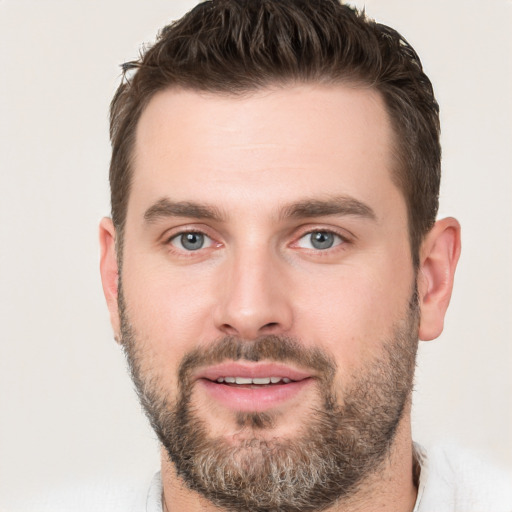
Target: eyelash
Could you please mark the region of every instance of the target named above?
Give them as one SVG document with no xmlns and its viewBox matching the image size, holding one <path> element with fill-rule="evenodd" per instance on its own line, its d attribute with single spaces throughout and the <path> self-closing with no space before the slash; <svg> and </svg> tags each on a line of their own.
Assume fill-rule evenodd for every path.
<svg viewBox="0 0 512 512">
<path fill-rule="evenodd" d="M 335 251 L 344 248 L 346 244 L 350 244 L 351 240 L 345 235 L 332 228 L 326 228 L 318 227 L 312 229 L 310 228 L 300 233 L 288 247 L 298 248 L 306 252 L 313 253 L 317 255 L 324 254 L 326 255 L 331 254 Z M 170 246 L 170 250 L 181 257 L 194 257 L 201 253 L 205 249 L 220 247 L 224 244 L 217 241 L 204 230 L 200 229 L 189 229 L 183 228 L 179 231 L 174 233 L 166 238 L 164 242 L 166 246 Z M 308 236 L 310 236 L 315 233 L 322 233 L 334 236 L 340 240 L 336 243 L 334 240 L 334 245 L 323 249 L 303 247 L 298 245 L 301 240 Z M 201 247 L 195 250 L 188 250 L 184 248 L 179 248 L 173 245 L 173 241 L 190 234 L 200 235 L 210 240 L 208 247 Z"/>
<path fill-rule="evenodd" d="M 206 249 L 215 245 L 220 246 L 221 244 L 215 241 L 215 239 L 202 230 L 196 229 L 184 229 L 176 233 L 174 233 L 170 236 L 166 238 L 165 244 L 172 247 L 175 252 L 181 255 L 186 256 L 192 256 L 194 255 L 203 249 Z M 202 236 L 210 241 L 207 247 L 203 246 L 195 250 L 188 250 L 184 248 L 178 248 L 174 246 L 173 241 L 177 240 L 186 235 L 198 235 Z"/>
<path fill-rule="evenodd" d="M 335 229 L 320 227 L 315 228 L 310 228 L 300 234 L 291 245 L 293 247 L 297 247 L 300 249 L 319 255 L 320 254 L 325 255 L 332 254 L 335 250 L 340 250 L 352 241 L 345 235 Z M 322 249 L 315 248 L 299 247 L 299 242 L 306 237 L 315 233 L 322 233 L 334 236 L 340 240 L 336 244 L 335 240 L 333 246 Z"/>
</svg>

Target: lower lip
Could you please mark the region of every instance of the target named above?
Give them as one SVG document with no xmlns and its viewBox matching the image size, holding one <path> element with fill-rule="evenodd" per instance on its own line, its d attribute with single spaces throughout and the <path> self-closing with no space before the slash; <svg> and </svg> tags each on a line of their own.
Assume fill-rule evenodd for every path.
<svg viewBox="0 0 512 512">
<path fill-rule="evenodd" d="M 242 412 L 262 412 L 282 405 L 296 398 L 303 389 L 309 386 L 313 383 L 313 379 L 307 378 L 300 381 L 291 382 L 287 384 L 276 384 L 267 386 L 253 387 L 246 387 L 222 384 L 205 379 L 201 379 L 197 382 L 202 385 L 213 399 L 228 408 Z"/>
</svg>

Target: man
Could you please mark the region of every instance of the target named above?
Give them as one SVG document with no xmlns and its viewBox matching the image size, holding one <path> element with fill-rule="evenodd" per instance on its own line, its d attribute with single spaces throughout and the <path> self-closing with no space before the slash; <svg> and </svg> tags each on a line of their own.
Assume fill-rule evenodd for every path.
<svg viewBox="0 0 512 512">
<path fill-rule="evenodd" d="M 436 221 L 440 174 L 438 106 L 417 54 L 398 33 L 333 0 L 220 0 L 202 3 L 182 19 L 163 30 L 158 42 L 137 61 L 125 65 L 126 77 L 113 99 L 111 111 L 112 160 L 111 165 L 112 220 L 104 219 L 100 226 L 102 280 L 116 338 L 125 350 L 139 397 L 162 446 L 162 468 L 152 487 L 150 510 L 352 511 L 511 510 L 507 488 L 493 477 L 491 493 L 485 478 L 468 483 L 456 463 L 432 465 L 428 476 L 426 453 L 412 443 L 410 422 L 412 386 L 418 340 L 431 340 L 441 333 L 460 250 L 460 226 L 453 217 Z"/>
</svg>

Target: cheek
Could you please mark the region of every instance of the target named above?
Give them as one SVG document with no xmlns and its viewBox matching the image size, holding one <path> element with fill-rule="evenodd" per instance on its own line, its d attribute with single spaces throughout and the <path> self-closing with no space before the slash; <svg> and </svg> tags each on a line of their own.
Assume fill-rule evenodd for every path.
<svg viewBox="0 0 512 512">
<path fill-rule="evenodd" d="M 185 294 L 178 296 L 169 293 L 168 287 L 160 279 L 157 283 L 147 279 L 144 283 L 137 284 L 134 280 L 126 290 L 127 317 L 135 334 L 138 362 L 144 379 L 148 379 L 156 385 L 156 391 L 173 400 L 177 397 L 178 381 L 178 369 L 185 356 L 195 347 L 202 334 L 200 326 L 205 323 L 199 318 L 197 300 L 194 296 Z"/>
<path fill-rule="evenodd" d="M 161 372 L 168 373 L 170 378 L 174 378 L 178 365 L 186 353 L 205 340 L 212 340 L 214 335 L 207 327 L 210 323 L 211 309 L 209 296 L 207 292 L 208 284 L 206 279 L 191 277 L 184 272 L 172 273 L 166 268 L 143 266 L 134 260 L 125 262 L 122 280 L 128 318 L 138 338 L 145 341 L 147 352 L 153 353 L 152 360 L 151 365 L 154 372 L 159 368 Z"/>
<path fill-rule="evenodd" d="M 191 331 L 197 330 L 204 321 L 204 317 L 207 316 L 206 297 L 200 287 L 189 282 L 180 283 L 173 280 L 168 282 L 162 277 L 155 281 L 149 280 L 132 287 L 133 293 L 127 290 L 126 295 L 130 298 L 128 302 L 131 308 L 131 316 L 139 325 L 143 325 L 146 330 L 158 334 L 173 333 L 173 338 Z"/>
<path fill-rule="evenodd" d="M 395 325 L 406 315 L 412 289 L 413 273 L 405 270 L 409 266 L 397 266 L 390 260 L 383 271 L 382 266 L 371 265 L 344 267 L 319 280 L 317 275 L 315 279 L 304 281 L 304 286 L 294 291 L 294 296 L 299 298 L 296 303 L 297 335 L 305 342 L 320 345 L 333 354 L 341 371 L 355 371 L 382 351 L 383 344 L 392 337 Z M 322 286 L 317 285 L 322 281 Z"/>
</svg>

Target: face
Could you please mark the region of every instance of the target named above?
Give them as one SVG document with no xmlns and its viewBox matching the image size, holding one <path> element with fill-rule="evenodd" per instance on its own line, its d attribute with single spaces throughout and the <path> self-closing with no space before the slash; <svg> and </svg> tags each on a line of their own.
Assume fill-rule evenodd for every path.
<svg viewBox="0 0 512 512">
<path fill-rule="evenodd" d="M 222 486 L 211 474 L 227 464 L 240 479 L 260 481 L 272 465 L 275 477 L 301 465 L 310 473 L 299 473 L 309 482 L 314 453 L 333 467 L 318 480 L 342 481 L 329 500 L 351 494 L 386 455 L 410 394 L 418 329 L 415 277 L 409 246 L 405 200 L 393 182 L 393 134 L 382 102 L 377 92 L 344 86 L 302 86 L 258 92 L 238 98 L 169 89 L 154 96 L 139 121 L 134 157 L 134 173 L 125 226 L 120 300 L 122 337 L 138 388 L 154 425 L 183 479 L 212 500 Z M 261 501 L 271 479 L 252 488 L 254 496 Z M 313 494 L 303 497 L 302 505 L 287 505 L 289 510 L 303 510 Z M 241 488 L 236 479 L 223 487 Z"/>
</svg>

